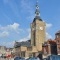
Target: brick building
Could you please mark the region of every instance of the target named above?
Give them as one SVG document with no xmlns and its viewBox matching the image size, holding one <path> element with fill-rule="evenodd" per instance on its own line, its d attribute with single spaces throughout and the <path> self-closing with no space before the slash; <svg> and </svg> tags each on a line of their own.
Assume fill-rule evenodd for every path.
<svg viewBox="0 0 60 60">
<path fill-rule="evenodd" d="M 58 31 L 57 33 L 56 31 L 55 38 L 54 40 L 50 39 L 46 42 L 44 43 L 42 47 L 43 47 L 42 52 L 43 50 L 43 57 L 46 57 L 50 55 L 60 55 L 60 31 Z"/>
<path fill-rule="evenodd" d="M 57 46 L 57 54 L 60 55 L 60 29 L 55 35 L 56 37 L 55 38 Z"/>
</svg>

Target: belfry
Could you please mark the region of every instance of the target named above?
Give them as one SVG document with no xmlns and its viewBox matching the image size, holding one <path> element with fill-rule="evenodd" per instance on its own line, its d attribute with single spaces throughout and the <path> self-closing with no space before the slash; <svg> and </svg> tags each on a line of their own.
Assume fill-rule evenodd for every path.
<svg viewBox="0 0 60 60">
<path fill-rule="evenodd" d="M 32 46 L 36 46 L 38 51 L 41 51 L 42 49 L 42 44 L 44 43 L 45 39 L 45 21 L 44 23 L 40 16 L 39 5 L 38 6 L 38 2 L 37 0 L 36 6 L 35 17 L 32 23 L 31 24 L 31 44 Z"/>
</svg>

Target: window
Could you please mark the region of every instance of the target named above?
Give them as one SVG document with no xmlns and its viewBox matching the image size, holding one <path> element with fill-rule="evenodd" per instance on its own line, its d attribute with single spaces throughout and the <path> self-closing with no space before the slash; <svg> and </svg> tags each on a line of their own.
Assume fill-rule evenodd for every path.
<svg viewBox="0 0 60 60">
<path fill-rule="evenodd" d="M 33 40 L 34 46 L 36 45 L 35 38 L 35 30 L 33 34 L 34 42 Z"/>
<path fill-rule="evenodd" d="M 32 53 L 29 53 L 29 57 L 32 57 Z"/>
<path fill-rule="evenodd" d="M 59 39 L 58 42 L 59 44 Z"/>
<path fill-rule="evenodd" d="M 47 54 L 47 51 L 45 47 L 44 50 L 44 54 Z"/>
<path fill-rule="evenodd" d="M 60 47 L 58 47 L 58 51 L 60 51 Z"/>
<path fill-rule="evenodd" d="M 57 43 L 60 43 L 60 40 L 57 40 Z"/>
<path fill-rule="evenodd" d="M 35 53 L 33 53 L 33 57 L 35 57 Z"/>
<path fill-rule="evenodd" d="M 30 51 L 32 50 L 32 47 L 28 47 L 27 50 Z"/>
<path fill-rule="evenodd" d="M 25 52 L 21 52 L 21 57 L 25 57 Z"/>
<path fill-rule="evenodd" d="M 58 39 L 58 34 L 57 37 Z"/>
<path fill-rule="evenodd" d="M 58 35 L 55 37 L 60 38 L 60 35 Z"/>
</svg>

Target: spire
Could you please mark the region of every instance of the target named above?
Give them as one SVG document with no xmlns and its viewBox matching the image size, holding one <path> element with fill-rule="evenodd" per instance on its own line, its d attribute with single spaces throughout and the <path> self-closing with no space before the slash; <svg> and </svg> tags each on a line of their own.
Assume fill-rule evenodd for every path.
<svg viewBox="0 0 60 60">
<path fill-rule="evenodd" d="M 39 7 L 38 4 L 38 0 L 37 0 L 36 5 L 35 17 L 39 17 L 40 15 Z"/>
<path fill-rule="evenodd" d="M 36 2 L 36 6 L 35 17 L 33 21 L 33 22 L 37 19 L 41 21 L 43 20 L 40 18 L 40 13 L 39 9 L 38 0 Z"/>
</svg>

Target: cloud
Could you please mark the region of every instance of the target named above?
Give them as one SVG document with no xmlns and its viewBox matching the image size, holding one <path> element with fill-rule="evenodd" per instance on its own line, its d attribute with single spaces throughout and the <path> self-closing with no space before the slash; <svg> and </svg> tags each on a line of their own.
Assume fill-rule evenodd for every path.
<svg viewBox="0 0 60 60">
<path fill-rule="evenodd" d="M 50 23 L 46 23 L 46 40 L 51 39 L 52 39 L 52 35 L 49 33 L 48 32 L 53 25 Z"/>
<path fill-rule="evenodd" d="M 18 40 L 17 41 L 19 42 L 26 41 L 30 39 L 31 39 L 31 32 L 30 28 L 26 29 L 25 28 L 24 32 L 27 32 L 27 36 L 25 36 L 25 37 Z M 2 42 L 1 46 L 3 44 L 5 46 L 9 47 L 13 47 L 15 42 L 15 41 L 8 42 L 6 41 L 7 42 Z"/>
<path fill-rule="evenodd" d="M 47 31 L 46 33 L 46 40 L 51 39 L 52 39 L 52 37 Z"/>
<path fill-rule="evenodd" d="M 20 41 L 18 42 L 26 41 L 30 39 L 30 32 L 29 35 L 17 41 Z"/>
<path fill-rule="evenodd" d="M 5 37 L 9 36 L 9 32 L 5 31 L 1 32 L 0 33 L 0 37 Z"/>
<path fill-rule="evenodd" d="M 16 34 L 21 33 L 19 32 L 23 30 L 21 29 L 20 29 L 19 25 L 20 26 L 18 23 L 14 23 L 6 26 L 1 26 L 0 24 L 0 37 L 4 37 L 9 36 L 9 34 L 13 32 L 14 33 L 18 33 Z"/>
<path fill-rule="evenodd" d="M 10 42 L 2 42 L 2 45 L 8 47 L 13 47 L 15 42 L 16 41 L 12 41 Z"/>
<path fill-rule="evenodd" d="M 23 41 L 27 41 L 27 40 L 31 39 L 31 29 L 30 28 L 26 29 L 26 30 L 28 34 L 27 36 L 17 41 L 19 41 L 19 42 Z"/>
<path fill-rule="evenodd" d="M 17 32 L 19 31 L 17 30 L 21 30 L 19 28 L 19 24 L 17 23 L 13 23 L 15 24 L 9 25 L 6 27 L 8 31 L 9 30 L 13 30 Z"/>
<path fill-rule="evenodd" d="M 10 31 L 14 30 L 15 31 L 19 30 L 19 26 L 21 26 L 17 23 L 15 23 L 5 26 L 1 26 L 0 24 L 0 31 L 5 31 L 3 30 L 7 31 Z"/>
<path fill-rule="evenodd" d="M 46 29 L 48 29 L 52 27 L 52 24 L 50 23 L 46 23 Z"/>
</svg>

